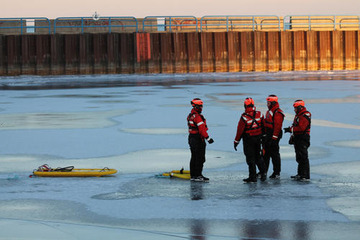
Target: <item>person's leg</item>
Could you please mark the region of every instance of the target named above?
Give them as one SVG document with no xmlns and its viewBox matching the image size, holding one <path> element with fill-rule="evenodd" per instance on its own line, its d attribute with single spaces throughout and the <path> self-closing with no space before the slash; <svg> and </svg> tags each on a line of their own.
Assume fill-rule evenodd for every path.
<svg viewBox="0 0 360 240">
<path fill-rule="evenodd" d="M 205 161 L 205 154 L 206 144 L 204 140 L 198 135 L 190 135 L 189 138 L 189 143 L 191 152 L 190 169 L 190 174 L 192 178 L 202 176 L 202 173 L 203 165 Z"/>
<path fill-rule="evenodd" d="M 273 170 L 274 174 L 279 175 L 280 175 L 281 169 L 281 159 L 280 154 L 279 141 L 273 141 L 271 145 L 270 155 L 271 155 L 272 162 L 273 166 Z"/>
<path fill-rule="evenodd" d="M 248 166 L 249 174 L 249 179 L 254 180 L 256 180 L 256 155 L 255 151 L 256 147 L 254 147 L 254 142 L 252 138 L 250 137 L 248 138 L 244 138 L 243 141 L 243 150 L 246 157 L 246 161 Z"/>
<path fill-rule="evenodd" d="M 299 175 L 303 178 L 310 179 L 310 167 L 308 155 L 308 148 L 310 144 L 308 135 L 304 135 L 299 142 L 298 146 L 299 158 L 299 163 L 300 173 Z"/>
<path fill-rule="evenodd" d="M 270 156 L 270 152 L 271 150 L 269 142 L 266 142 L 264 145 L 264 152 L 263 156 L 264 168 L 264 172 L 267 173 L 269 168 L 271 154 Z"/>
</svg>

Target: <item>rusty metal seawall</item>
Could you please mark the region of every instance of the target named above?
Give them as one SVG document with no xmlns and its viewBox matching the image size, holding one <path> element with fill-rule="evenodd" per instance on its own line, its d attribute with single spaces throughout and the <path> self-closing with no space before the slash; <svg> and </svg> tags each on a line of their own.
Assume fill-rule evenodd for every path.
<svg viewBox="0 0 360 240">
<path fill-rule="evenodd" d="M 167 33 L 116 33 L 94 34 L 79 34 L 19 35 L 0 35 L 0 76 L 27 75 L 97 74 L 193 73 L 204 72 L 295 71 L 338 70 L 355 70 L 360 69 L 360 31 L 265 31 L 253 32 L 205 32 Z"/>
</svg>

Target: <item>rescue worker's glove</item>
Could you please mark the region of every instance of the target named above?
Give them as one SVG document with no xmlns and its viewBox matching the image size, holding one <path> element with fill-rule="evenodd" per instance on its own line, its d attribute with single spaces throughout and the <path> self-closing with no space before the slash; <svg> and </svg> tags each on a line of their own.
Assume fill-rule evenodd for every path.
<svg viewBox="0 0 360 240">
<path fill-rule="evenodd" d="M 286 127 L 288 128 L 284 128 L 285 133 L 291 133 L 291 127 Z"/>
<path fill-rule="evenodd" d="M 237 147 L 239 143 L 234 141 L 234 147 L 235 151 L 237 151 Z"/>
<path fill-rule="evenodd" d="M 260 141 L 262 144 L 266 142 L 267 136 L 266 134 L 263 134 L 260 139 Z"/>
<path fill-rule="evenodd" d="M 271 138 L 268 143 L 270 147 L 275 147 L 277 144 L 277 140 L 275 140 L 272 138 Z"/>
<path fill-rule="evenodd" d="M 211 138 L 209 137 L 205 140 L 207 140 L 209 144 L 211 144 L 215 141 Z"/>
</svg>

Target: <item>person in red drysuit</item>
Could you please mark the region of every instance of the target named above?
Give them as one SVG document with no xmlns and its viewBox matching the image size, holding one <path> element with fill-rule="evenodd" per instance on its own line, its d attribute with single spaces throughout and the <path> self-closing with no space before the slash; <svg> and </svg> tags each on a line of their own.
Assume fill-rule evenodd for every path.
<svg viewBox="0 0 360 240">
<path fill-rule="evenodd" d="M 249 183 L 257 182 L 256 165 L 260 169 L 261 179 L 263 182 L 266 178 L 264 171 L 264 165 L 260 157 L 261 145 L 261 139 L 263 132 L 263 117 L 260 111 L 256 111 L 254 104 L 254 100 L 251 98 L 245 98 L 244 104 L 245 112 L 242 114 L 238 123 L 237 130 L 234 142 L 234 148 L 237 152 L 237 147 L 241 139 L 243 139 L 243 150 L 246 157 L 246 162 L 248 166 L 249 173 L 249 177 L 243 180 L 244 182 Z"/>
<path fill-rule="evenodd" d="M 206 120 L 202 114 L 203 102 L 200 98 L 194 98 L 191 102 L 192 107 L 193 107 L 190 113 L 187 118 L 188 128 L 189 134 L 188 139 L 188 143 L 190 147 L 191 152 L 190 167 L 190 171 L 191 181 L 196 181 L 200 182 L 209 181 L 209 178 L 202 176 L 203 165 L 205 161 L 206 144 L 205 140 L 207 140 L 210 145 L 215 141 L 211 138 L 210 138 L 207 132 L 208 128 L 206 122 Z"/>
<path fill-rule="evenodd" d="M 305 104 L 303 100 L 300 99 L 295 101 L 293 105 L 296 115 L 295 115 L 293 123 L 291 127 L 284 128 L 285 132 L 293 133 L 290 139 L 289 144 L 294 144 L 295 152 L 296 156 L 296 160 L 298 164 L 297 175 L 290 177 L 296 180 L 305 181 L 309 181 L 310 177 L 310 167 L 308 155 L 308 149 L 310 145 L 310 140 L 311 118 L 311 113 L 306 109 Z"/>
<path fill-rule="evenodd" d="M 268 110 L 265 115 L 263 125 L 264 123 L 264 128 L 265 134 L 263 140 L 264 154 L 264 158 L 265 172 L 266 174 L 269 168 L 270 158 L 272 159 L 273 169 L 273 174 L 268 178 L 273 179 L 279 179 L 281 170 L 281 160 L 280 153 L 279 142 L 282 137 L 282 127 L 283 121 L 285 116 L 283 112 L 279 107 L 278 98 L 276 95 L 269 95 L 266 100 L 267 100 L 267 104 Z"/>
</svg>

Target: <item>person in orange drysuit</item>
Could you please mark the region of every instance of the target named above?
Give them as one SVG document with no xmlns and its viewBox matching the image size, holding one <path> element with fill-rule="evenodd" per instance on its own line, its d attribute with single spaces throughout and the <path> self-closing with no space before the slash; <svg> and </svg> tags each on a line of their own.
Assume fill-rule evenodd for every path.
<svg viewBox="0 0 360 240">
<path fill-rule="evenodd" d="M 278 98 L 276 95 L 269 95 L 266 100 L 267 100 L 267 104 L 268 110 L 265 115 L 263 125 L 264 123 L 264 128 L 265 134 L 263 140 L 264 154 L 264 158 L 265 172 L 267 172 L 269 168 L 270 159 L 271 157 L 273 168 L 273 173 L 268 177 L 271 179 L 279 179 L 281 170 L 281 160 L 280 153 L 279 142 L 282 137 L 282 127 L 283 121 L 285 116 L 283 112 L 279 107 Z"/>
<path fill-rule="evenodd" d="M 296 180 L 305 181 L 310 181 L 310 167 L 308 155 L 308 149 L 310 145 L 310 139 L 311 117 L 311 113 L 306 109 L 305 104 L 303 100 L 300 99 L 295 101 L 293 105 L 296 114 L 293 123 L 291 127 L 284 128 L 285 132 L 293 133 L 290 139 L 289 144 L 294 144 L 295 152 L 296 156 L 296 160 L 298 164 L 297 175 L 290 177 Z"/>
<path fill-rule="evenodd" d="M 190 113 L 187 118 L 188 128 L 189 134 L 188 139 L 188 143 L 190 147 L 191 152 L 190 167 L 190 171 L 191 181 L 196 181 L 200 182 L 209 181 L 209 178 L 202 176 L 203 165 L 205 161 L 206 144 L 205 140 L 207 140 L 210 145 L 215 141 L 211 138 L 210 138 L 207 132 L 208 128 L 206 122 L 206 120 L 202 114 L 203 105 L 203 101 L 198 98 L 194 98 L 191 102 L 192 107 L 193 107 Z"/>
<path fill-rule="evenodd" d="M 249 183 L 257 182 L 256 165 L 260 169 L 261 179 L 263 182 L 266 178 L 264 171 L 264 165 L 260 156 L 261 146 L 261 139 L 263 132 L 263 128 L 262 123 L 263 121 L 263 117 L 260 111 L 256 111 L 254 104 L 254 100 L 251 98 L 245 98 L 244 104 L 245 112 L 242 114 L 238 123 L 237 130 L 234 142 L 234 148 L 237 152 L 237 147 L 241 139 L 243 139 L 243 150 L 246 157 L 246 162 L 248 166 L 249 173 L 249 177 L 243 180 L 244 182 Z"/>
</svg>

